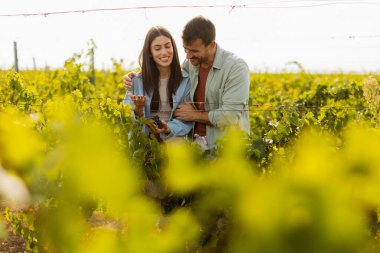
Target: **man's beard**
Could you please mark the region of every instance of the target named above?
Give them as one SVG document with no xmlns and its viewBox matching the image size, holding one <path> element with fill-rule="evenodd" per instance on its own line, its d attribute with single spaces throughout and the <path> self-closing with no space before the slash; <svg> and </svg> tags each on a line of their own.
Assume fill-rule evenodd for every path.
<svg viewBox="0 0 380 253">
<path fill-rule="evenodd" d="M 193 57 L 195 58 L 190 58 L 190 60 L 191 64 L 195 66 L 200 66 L 201 64 L 202 62 L 203 64 L 203 58 L 201 57 Z M 191 62 L 191 60 L 196 60 L 196 62 L 195 63 Z"/>
</svg>

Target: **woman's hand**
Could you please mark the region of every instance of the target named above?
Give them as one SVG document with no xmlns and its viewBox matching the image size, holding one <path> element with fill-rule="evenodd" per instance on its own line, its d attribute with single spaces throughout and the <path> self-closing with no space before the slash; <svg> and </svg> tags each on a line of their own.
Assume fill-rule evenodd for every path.
<svg viewBox="0 0 380 253">
<path fill-rule="evenodd" d="M 143 115 L 143 111 L 146 100 L 146 96 L 142 95 L 136 95 L 129 93 L 128 95 L 131 99 L 135 106 L 134 111 L 136 116 L 141 116 Z"/>
<path fill-rule="evenodd" d="M 158 141 L 159 142 L 163 142 L 163 141 L 160 136 L 161 133 L 169 134 L 171 131 L 171 129 L 170 129 L 165 121 L 161 120 L 162 126 L 162 128 L 158 128 L 157 124 L 153 123 L 149 124 L 146 124 L 147 127 L 150 133 L 155 136 L 155 137 Z"/>
</svg>

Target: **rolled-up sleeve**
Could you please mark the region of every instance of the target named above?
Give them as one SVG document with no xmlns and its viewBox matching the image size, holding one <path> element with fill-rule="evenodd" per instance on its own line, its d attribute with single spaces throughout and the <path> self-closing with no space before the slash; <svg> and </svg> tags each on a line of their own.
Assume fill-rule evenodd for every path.
<svg viewBox="0 0 380 253">
<path fill-rule="evenodd" d="M 186 122 L 175 119 L 172 119 L 168 121 L 168 126 L 171 130 L 170 134 L 166 135 L 167 134 L 161 134 L 161 138 L 163 139 L 167 139 L 172 137 L 174 136 L 178 137 L 182 137 L 188 134 L 192 128 L 193 126 L 193 122 Z"/>
</svg>

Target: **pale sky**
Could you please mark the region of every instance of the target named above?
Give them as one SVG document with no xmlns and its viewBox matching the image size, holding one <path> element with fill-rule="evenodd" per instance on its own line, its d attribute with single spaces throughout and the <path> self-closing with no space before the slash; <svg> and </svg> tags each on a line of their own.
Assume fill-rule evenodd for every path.
<svg viewBox="0 0 380 253">
<path fill-rule="evenodd" d="M 88 42 L 93 38 L 97 46 L 95 58 L 97 68 L 108 68 L 112 66 L 111 58 L 124 59 L 125 67 L 131 64 L 136 65 L 138 55 L 141 49 L 146 32 L 151 26 L 162 25 L 169 29 L 177 43 L 181 61 L 185 59 L 181 38 L 182 29 L 188 20 L 198 15 L 203 15 L 212 20 L 216 27 L 216 41 L 220 46 L 241 56 L 248 64 L 253 71 L 279 71 L 293 69 L 288 63 L 294 61 L 301 63 L 306 70 L 314 72 L 337 71 L 380 72 L 380 0 L 314 0 L 310 1 L 296 0 L 251 0 L 175 1 L 163 0 L 159 1 L 99 0 L 19 0 L 2 1 L 0 9 L 0 68 L 5 69 L 9 68 L 14 64 L 13 41 L 18 41 L 19 68 L 33 68 L 33 57 L 38 67 L 63 67 L 64 61 L 74 54 L 86 50 Z M 157 6 L 172 6 L 174 5 L 215 5 L 220 7 L 138 9 L 64 14 L 43 16 L 3 16 L 7 14 L 41 13 L 62 11 Z M 245 8 L 231 8 L 232 5 L 245 5 Z"/>
</svg>

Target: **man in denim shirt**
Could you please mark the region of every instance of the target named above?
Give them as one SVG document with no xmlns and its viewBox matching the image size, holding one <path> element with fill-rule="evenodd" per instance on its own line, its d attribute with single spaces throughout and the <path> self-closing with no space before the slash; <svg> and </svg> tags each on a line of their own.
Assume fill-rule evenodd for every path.
<svg viewBox="0 0 380 253">
<path fill-rule="evenodd" d="M 247 65 L 244 60 L 229 52 L 220 47 L 215 41 L 215 27 L 211 21 L 204 17 L 198 16 L 189 21 L 184 28 L 182 36 L 184 49 L 186 54 L 186 59 L 183 64 L 183 68 L 189 73 L 191 85 L 190 92 L 191 101 L 178 106 L 174 114 L 177 119 L 195 122 L 194 133 L 195 141 L 199 143 L 203 150 L 211 149 L 215 147 L 215 143 L 230 126 L 235 126 L 249 134 L 250 130 L 248 105 L 249 97 L 250 73 Z"/>
</svg>

